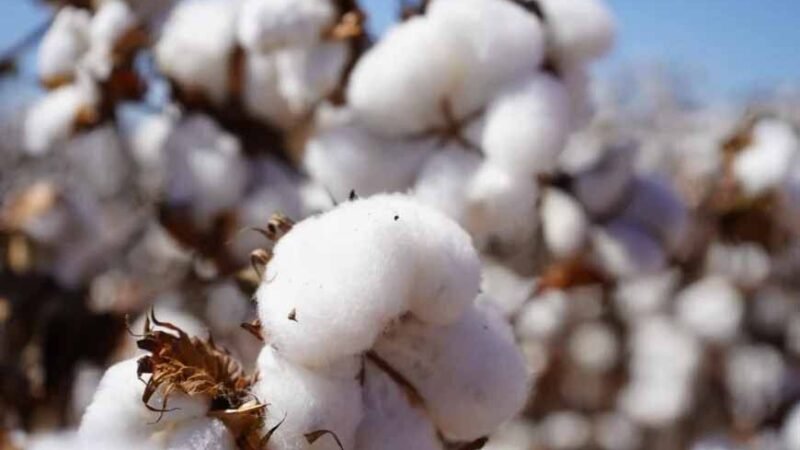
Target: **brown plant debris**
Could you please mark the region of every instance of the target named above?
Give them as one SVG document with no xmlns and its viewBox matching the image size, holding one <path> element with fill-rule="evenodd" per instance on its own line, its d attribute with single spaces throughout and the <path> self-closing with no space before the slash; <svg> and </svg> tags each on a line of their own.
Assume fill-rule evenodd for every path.
<svg viewBox="0 0 800 450">
<path fill-rule="evenodd" d="M 327 435 L 331 436 L 335 441 L 340 449 L 345 450 L 340 440 L 336 434 L 332 431 L 322 429 L 324 430 L 318 430 L 307 433 L 304 436 L 309 444 L 314 444 L 318 440 L 324 436 Z"/>
<path fill-rule="evenodd" d="M 137 373 L 140 378 L 146 374 L 151 375 L 146 384 L 142 399 L 146 407 L 154 411 L 165 412 L 169 396 L 176 391 L 191 396 L 205 396 L 211 399 L 211 407 L 208 415 L 222 420 L 234 436 L 239 448 L 249 450 L 261 449 L 262 440 L 261 432 L 265 405 L 253 400 L 248 391 L 257 378 L 245 374 L 239 363 L 226 352 L 216 346 L 211 338 L 205 339 L 190 336 L 173 324 L 158 321 L 151 310 L 145 322 L 143 335 L 137 342 L 137 346 L 150 354 L 139 359 Z M 164 398 L 160 407 L 154 407 L 149 404 L 152 397 L 158 390 Z"/>
</svg>

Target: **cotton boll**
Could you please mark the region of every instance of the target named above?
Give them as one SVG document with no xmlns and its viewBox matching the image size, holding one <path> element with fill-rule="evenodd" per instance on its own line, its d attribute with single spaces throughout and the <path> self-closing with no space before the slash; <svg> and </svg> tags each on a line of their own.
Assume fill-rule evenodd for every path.
<svg viewBox="0 0 800 450">
<path fill-rule="evenodd" d="M 641 317 L 655 314 L 662 311 L 668 303 L 679 280 L 680 273 L 672 269 L 651 274 L 647 274 L 620 281 L 614 293 L 614 303 L 621 316 L 633 324 Z"/>
<path fill-rule="evenodd" d="M 541 3 L 548 27 L 550 42 L 559 58 L 569 61 L 586 61 L 600 57 L 612 47 L 614 41 L 616 25 L 612 15 L 602 0 L 543 0 Z"/>
<path fill-rule="evenodd" d="M 191 420 L 181 424 L 176 428 L 170 431 L 165 443 L 166 450 L 206 450 L 210 449 L 219 450 L 234 450 L 238 448 L 232 435 L 223 422 L 218 419 L 204 417 Z"/>
<path fill-rule="evenodd" d="M 164 405 L 162 396 L 158 393 L 151 398 L 150 405 L 156 408 L 165 407 L 168 411 L 164 412 L 160 421 L 157 420 L 162 413 L 147 409 L 142 400 L 145 385 L 137 376 L 137 359 L 133 358 L 116 364 L 108 369 L 102 379 L 93 400 L 82 419 L 79 431 L 81 437 L 87 439 L 101 438 L 105 436 L 113 436 L 117 439 L 143 439 L 171 424 L 206 415 L 210 400 L 204 396 L 189 397 L 179 392 L 172 392 Z"/>
<path fill-rule="evenodd" d="M 735 416 L 741 420 L 759 422 L 773 412 L 781 402 L 785 369 L 785 365 L 781 354 L 775 349 L 769 346 L 750 346 L 736 347 L 727 355 L 725 377 L 727 387 L 733 403 L 732 408 Z"/>
<path fill-rule="evenodd" d="M 591 424 L 585 417 L 577 413 L 566 411 L 553 413 L 545 417 L 539 425 L 546 447 L 556 450 L 574 450 L 585 448 L 589 445 L 591 437 Z"/>
<path fill-rule="evenodd" d="M 364 418 L 357 429 L 355 450 L 371 450 L 379 448 L 383 450 L 442 450 L 443 447 L 437 435 L 437 431 L 423 410 L 411 403 L 406 392 L 388 375 L 373 364 L 367 363 L 365 369 L 363 393 L 364 405 Z"/>
<path fill-rule="evenodd" d="M 568 136 L 570 124 L 569 97 L 562 83 L 550 75 L 540 74 L 525 79 L 507 88 L 489 106 L 487 110 L 482 146 L 488 160 L 509 172 L 529 177 L 535 174 L 546 173 L 554 169 L 557 162 L 558 154 L 563 150 Z"/>
<path fill-rule="evenodd" d="M 590 372 L 600 373 L 608 371 L 616 365 L 619 354 L 619 344 L 613 331 L 607 326 L 599 322 L 591 323 L 581 324 L 569 337 L 568 346 L 570 358 L 580 367 Z"/>
<path fill-rule="evenodd" d="M 719 275 L 734 281 L 737 285 L 749 288 L 757 287 L 763 283 L 770 274 L 771 268 L 770 257 L 762 246 L 756 243 L 746 242 L 739 244 L 726 244 L 715 242 L 710 247 L 706 256 L 706 273 L 714 275 Z"/>
<path fill-rule="evenodd" d="M 572 129 L 577 130 L 584 129 L 590 125 L 595 112 L 591 89 L 591 83 L 589 71 L 587 66 L 583 64 L 568 64 L 563 62 L 559 68 L 559 74 L 569 96 L 570 100 L 570 113 Z"/>
<path fill-rule="evenodd" d="M 620 219 L 612 221 L 606 228 L 594 228 L 591 238 L 594 250 L 602 268 L 615 276 L 624 278 L 642 274 L 652 273 L 663 269 L 666 263 L 666 257 L 664 251 L 657 241 L 639 227 L 632 223 Z"/>
<path fill-rule="evenodd" d="M 125 186 L 125 181 L 129 173 L 129 160 L 119 134 L 114 126 L 110 124 L 106 124 L 78 134 L 59 149 L 60 153 L 65 154 L 67 161 L 74 176 L 80 177 L 84 185 L 96 196 L 103 199 L 110 198 L 119 193 Z"/>
<path fill-rule="evenodd" d="M 295 123 L 296 117 L 291 113 L 289 105 L 279 90 L 279 77 L 277 67 L 277 59 L 275 55 L 271 54 L 264 55 L 252 52 L 246 54 L 244 71 L 242 101 L 245 108 L 248 112 L 258 118 L 275 124 L 283 128 L 289 128 Z"/>
<path fill-rule="evenodd" d="M 299 116 L 305 114 L 310 110 L 321 100 L 332 92 L 340 82 L 341 74 L 348 60 L 349 54 L 348 44 L 344 42 L 326 42 L 308 47 L 289 48 L 279 51 L 276 56 L 277 70 L 279 77 L 278 87 L 292 114 Z"/>
<path fill-rule="evenodd" d="M 625 148 L 616 148 L 608 151 L 591 167 L 576 173 L 573 185 L 573 190 L 577 198 L 591 215 L 603 215 L 612 210 L 621 200 L 633 179 L 633 158 L 630 151 Z"/>
<path fill-rule="evenodd" d="M 535 431 L 533 424 L 523 419 L 516 419 L 502 425 L 490 438 L 488 443 L 482 448 L 485 450 L 528 450 L 535 447 L 537 441 Z"/>
<path fill-rule="evenodd" d="M 103 450 L 116 449 L 121 450 L 125 449 L 150 450 L 158 450 L 159 447 L 141 438 L 127 439 L 123 437 L 111 436 L 94 436 L 91 438 L 85 438 L 74 432 L 47 433 L 43 434 L 39 433 L 28 440 L 24 446 L 27 450 Z M 20 444 L 17 448 L 23 448 Z"/>
<path fill-rule="evenodd" d="M 376 193 L 402 191 L 411 187 L 420 169 L 433 150 L 433 141 L 413 141 L 387 140 L 377 137 L 360 126 L 352 122 L 347 111 L 333 112 L 341 118 L 330 119 L 337 123 L 324 127 L 310 139 L 306 146 L 304 161 L 304 166 L 313 179 L 329 191 L 331 196 L 338 201 L 344 201 L 352 190 L 361 196 L 368 196 Z"/>
<path fill-rule="evenodd" d="M 235 32 L 237 3 L 224 0 L 189 0 L 180 2 L 173 10 L 163 28 L 161 36 L 155 46 L 155 59 L 165 75 L 177 82 L 182 88 L 192 92 L 199 92 L 205 95 L 216 104 L 221 104 L 227 99 L 229 78 L 229 64 L 235 44 Z"/>
<path fill-rule="evenodd" d="M 791 125 L 777 120 L 765 120 L 758 124 L 753 131 L 754 144 L 738 154 L 733 163 L 733 173 L 747 195 L 755 197 L 779 185 L 787 176 L 792 163 L 800 149 L 800 141 Z"/>
<path fill-rule="evenodd" d="M 556 188 L 548 188 L 544 193 L 541 205 L 541 216 L 544 238 L 548 248 L 557 258 L 565 258 L 576 254 L 583 246 L 586 240 L 588 232 L 588 219 L 580 204 L 571 196 Z"/>
<path fill-rule="evenodd" d="M 137 20 L 131 8 L 125 1 L 118 0 L 104 2 L 97 10 L 91 21 L 91 26 L 89 30 L 90 48 L 86 58 L 86 65 L 101 79 L 105 79 L 110 75 L 114 62 L 114 48 L 122 38 L 136 26 Z"/>
<path fill-rule="evenodd" d="M 332 374 L 319 370 L 315 371 L 289 361 L 271 347 L 266 346 L 258 357 L 257 365 L 261 378 L 253 388 L 253 393 L 260 401 L 269 404 L 264 424 L 266 429 L 270 429 L 283 420 L 282 424 L 278 427 L 269 442 L 270 448 L 277 450 L 299 450 L 303 449 L 324 450 L 334 450 L 339 448 L 334 439 L 330 437 L 322 437 L 313 445 L 309 444 L 303 435 L 320 430 L 329 430 L 337 435 L 345 448 L 354 448 L 356 430 L 363 417 L 361 390 L 357 380 L 358 361 L 353 358 L 352 363 L 345 361 L 343 372 Z"/>
<path fill-rule="evenodd" d="M 413 385 L 421 396 L 434 422 L 448 439 L 469 441 L 488 434 L 504 421 L 509 419 L 524 406 L 527 396 L 526 370 L 523 358 L 513 343 L 508 325 L 492 313 L 474 308 L 466 313 L 458 323 L 443 327 L 429 326 L 414 320 L 404 321 L 388 331 L 375 346 L 374 351 Z"/>
<path fill-rule="evenodd" d="M 684 289 L 678 296 L 676 302 L 676 312 L 681 321 L 699 336 L 710 341 L 722 343 L 729 342 L 737 335 L 744 313 L 744 302 L 741 295 L 730 282 L 723 278 L 712 276 L 698 281 Z"/>
<path fill-rule="evenodd" d="M 37 70 L 43 80 L 57 82 L 70 80 L 74 77 L 75 71 L 83 55 L 89 48 L 89 41 L 90 15 L 86 10 L 65 6 L 58 11 L 52 24 L 43 37 L 38 50 L 37 63 Z"/>
<path fill-rule="evenodd" d="M 467 185 L 479 168 L 483 159 L 477 154 L 454 143 L 436 152 L 426 160 L 417 178 L 413 189 L 416 198 L 446 214 L 453 219 L 463 224 L 467 223 Z"/>
<path fill-rule="evenodd" d="M 242 323 L 246 321 L 249 308 L 249 301 L 233 283 L 228 282 L 212 287 L 209 291 L 206 306 L 206 316 L 210 327 L 214 330 L 214 334 L 227 334 L 239 331 Z"/>
<path fill-rule="evenodd" d="M 632 194 L 630 200 L 621 213 L 622 218 L 640 223 L 662 240 L 668 250 L 674 251 L 682 247 L 688 235 L 689 219 L 687 208 L 672 188 L 663 181 L 654 177 L 641 177 L 634 180 L 630 187 Z"/>
<path fill-rule="evenodd" d="M 540 190 L 534 179 L 517 176 L 491 164 L 483 164 L 471 181 L 467 193 L 468 209 L 465 226 L 477 242 L 484 243 L 496 238 L 505 244 L 519 244 L 531 238 L 538 225 L 536 218 L 536 206 Z"/>
<path fill-rule="evenodd" d="M 167 114 L 159 114 L 145 117 L 135 126 L 129 139 L 129 145 L 130 153 L 140 169 L 141 184 L 147 189 L 155 191 L 161 188 L 165 179 L 165 163 L 166 159 L 163 150 L 166 142 L 175 124 L 174 119 Z"/>
<path fill-rule="evenodd" d="M 562 291 L 552 290 L 544 293 L 526 303 L 519 312 L 515 325 L 517 335 L 523 340 L 548 339 L 553 337 L 562 330 L 567 318 L 567 308 L 568 296 Z"/>
<path fill-rule="evenodd" d="M 93 108 L 98 100 L 98 95 L 95 86 L 85 83 L 80 83 L 62 87 L 49 93 L 35 103 L 27 112 L 24 125 L 24 143 L 26 151 L 32 156 L 41 156 L 50 150 L 54 144 L 65 141 L 74 131 L 78 118 L 82 111 Z"/>
<path fill-rule="evenodd" d="M 535 284 L 535 278 L 521 276 L 508 267 L 493 260 L 484 260 L 483 264 L 481 292 L 486 294 L 479 297 L 479 301 L 485 301 L 497 309 L 499 313 L 505 317 L 509 317 L 515 314 L 532 295 Z"/>
<path fill-rule="evenodd" d="M 323 36 L 324 32 L 334 24 L 337 11 L 330 0 L 247 0 L 243 2 L 238 27 L 239 42 L 246 48 L 252 51 L 269 51 L 280 47 L 293 46 L 305 46 L 319 41 Z"/>
<path fill-rule="evenodd" d="M 443 27 L 430 23 L 425 17 L 414 17 L 388 31 L 380 41 L 359 59 L 351 74 L 347 92 L 348 101 L 359 119 L 364 121 L 368 128 L 386 136 L 395 137 L 418 133 L 443 124 L 444 120 L 441 109 L 441 104 L 453 84 L 457 83 L 465 70 L 472 65 L 466 44 L 458 41 L 457 36 L 449 35 Z"/>
<path fill-rule="evenodd" d="M 624 415 L 617 413 L 605 413 L 598 417 L 595 422 L 595 440 L 603 450 L 634 450 L 640 448 L 643 440 L 642 431 Z"/>
</svg>

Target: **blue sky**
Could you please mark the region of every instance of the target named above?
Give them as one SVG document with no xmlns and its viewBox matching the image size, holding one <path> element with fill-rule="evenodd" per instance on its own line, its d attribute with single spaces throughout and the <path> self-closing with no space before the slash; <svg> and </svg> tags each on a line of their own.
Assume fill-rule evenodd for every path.
<svg viewBox="0 0 800 450">
<path fill-rule="evenodd" d="M 619 68 L 634 65 L 659 63 L 677 67 L 686 67 L 702 74 L 706 85 L 721 95 L 737 94 L 779 83 L 800 83 L 800 0 L 607 0 L 617 17 L 620 27 L 618 45 L 611 56 L 597 66 L 599 76 L 612 76 Z M 0 0 L 0 49 L 4 49 L 21 36 L 45 19 L 45 12 L 34 5 L 34 0 Z M 361 0 L 370 12 L 371 26 L 376 30 L 382 30 L 392 22 L 395 8 L 400 0 Z M 32 73 L 33 69 L 28 65 L 25 72 Z"/>
</svg>

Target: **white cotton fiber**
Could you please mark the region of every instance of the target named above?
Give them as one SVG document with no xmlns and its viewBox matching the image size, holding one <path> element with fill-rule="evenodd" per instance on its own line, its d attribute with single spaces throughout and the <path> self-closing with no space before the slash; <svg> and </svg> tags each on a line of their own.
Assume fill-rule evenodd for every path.
<svg viewBox="0 0 800 450">
<path fill-rule="evenodd" d="M 549 33 L 550 43 L 558 58 L 573 62 L 585 61 L 597 58 L 601 56 L 613 46 L 616 26 L 612 15 L 605 4 L 604 0 L 542 0 L 541 3 Z"/>
<path fill-rule="evenodd" d="M 296 118 L 292 114 L 286 100 L 282 95 L 278 87 L 279 79 L 277 68 L 277 57 L 273 54 L 261 54 L 253 52 L 248 52 L 245 57 L 242 100 L 244 106 L 249 113 L 258 118 L 282 127 L 287 128 L 294 124 Z"/>
<path fill-rule="evenodd" d="M 465 223 L 465 227 L 477 242 L 484 243 L 490 240 L 498 240 L 506 244 L 518 244 L 532 238 L 537 226 L 536 207 L 539 191 L 538 185 L 533 177 L 519 177 L 501 168 L 485 162 L 470 182 L 467 193 L 468 210 Z"/>
<path fill-rule="evenodd" d="M 621 205 L 617 204 L 623 200 L 633 179 L 633 156 L 627 148 L 614 148 L 608 150 L 594 165 L 575 174 L 573 185 L 573 191 L 576 197 L 584 206 L 590 215 L 602 215 L 610 212 Z"/>
<path fill-rule="evenodd" d="M 598 227 L 593 230 L 591 238 L 592 244 L 595 254 L 604 270 L 618 277 L 626 277 L 656 272 L 662 269 L 666 263 L 666 255 L 660 244 L 642 228 L 628 221 L 617 219 L 602 228 Z"/>
<path fill-rule="evenodd" d="M 89 52 L 86 56 L 86 65 L 101 79 L 106 79 L 110 74 L 115 62 L 115 57 L 114 53 L 115 47 L 123 37 L 135 27 L 137 23 L 136 17 L 127 2 L 121 0 L 105 1 L 96 12 L 92 19 L 89 31 L 90 45 Z"/>
<path fill-rule="evenodd" d="M 734 416 L 740 420 L 757 422 L 763 420 L 775 411 L 781 405 L 786 374 L 786 366 L 780 352 L 772 346 L 766 345 L 749 345 L 736 347 L 727 354 L 725 365 L 725 383 L 730 396 Z"/>
<path fill-rule="evenodd" d="M 302 46 L 311 44 L 321 40 L 325 31 L 333 25 L 336 19 L 336 9 L 330 0 L 245 0 L 242 5 L 238 26 L 238 32 L 239 42 L 249 50 L 262 52 L 288 46 Z"/>
<path fill-rule="evenodd" d="M 75 71 L 82 57 L 89 48 L 89 39 L 90 15 L 87 11 L 69 6 L 65 6 L 58 11 L 52 24 L 43 37 L 38 49 L 37 64 L 37 70 L 43 80 L 62 81 L 73 79 Z"/>
<path fill-rule="evenodd" d="M 50 150 L 52 146 L 68 139 L 74 131 L 78 117 L 82 109 L 89 109 L 94 107 L 98 99 L 95 86 L 87 83 L 80 83 L 65 86 L 49 93 L 37 101 L 26 113 L 24 125 L 24 140 L 25 148 L 30 155 L 35 156 L 43 155 Z"/>
<path fill-rule="evenodd" d="M 546 340 L 554 337 L 563 330 L 567 320 L 569 296 L 564 291 L 556 290 L 550 290 L 533 298 L 521 308 L 515 322 L 515 331 L 521 340 Z"/>
<path fill-rule="evenodd" d="M 371 362 L 367 362 L 365 367 L 363 392 L 364 408 L 364 418 L 359 426 L 356 438 L 355 450 L 410 450 L 439 450 L 443 449 L 434 426 L 421 406 L 412 404 L 407 393 L 386 373 Z"/>
<path fill-rule="evenodd" d="M 729 281 L 721 277 L 712 276 L 697 281 L 680 292 L 676 301 L 676 308 L 677 314 L 681 321 L 698 336 L 714 342 L 728 342 L 736 337 L 744 314 L 744 301 L 741 295 Z"/>
<path fill-rule="evenodd" d="M 636 222 L 642 225 L 663 242 L 668 250 L 679 250 L 685 241 L 689 230 L 690 221 L 687 207 L 678 196 L 677 192 L 663 180 L 653 177 L 642 177 L 634 180 L 630 188 L 632 192 L 630 200 L 624 208 L 620 216 L 625 219 Z"/>
<path fill-rule="evenodd" d="M 500 424 L 514 416 L 526 403 L 528 387 L 525 364 L 521 354 L 514 344 L 509 327 L 500 317 L 489 311 L 472 308 L 457 323 L 444 327 L 429 326 L 413 319 L 400 323 L 385 334 L 375 347 L 376 353 L 412 384 L 422 397 L 433 421 L 446 437 L 453 440 L 471 440 L 489 434 Z"/>
<path fill-rule="evenodd" d="M 747 195 L 756 196 L 763 194 L 767 191 L 776 187 L 786 179 L 794 161 L 799 158 L 800 150 L 800 141 L 791 124 L 776 120 L 764 120 L 756 125 L 753 131 L 753 144 L 745 149 L 734 158 L 733 165 L 733 173 Z"/>
<path fill-rule="evenodd" d="M 342 72 L 348 60 L 349 52 L 347 43 L 341 42 L 325 42 L 307 47 L 295 47 L 281 50 L 275 54 L 279 79 L 279 91 L 294 115 L 302 115 L 307 113 L 337 87 L 340 81 Z"/>
<path fill-rule="evenodd" d="M 262 402 L 268 405 L 265 420 L 265 428 L 270 429 L 283 420 L 269 441 L 269 448 L 276 450 L 339 450 L 338 446 L 332 436 L 323 436 L 313 445 L 309 444 L 304 435 L 318 430 L 328 430 L 335 433 L 346 449 L 353 448 L 356 430 L 363 416 L 362 398 L 361 391 L 357 378 L 358 362 L 355 358 L 345 364 L 348 368 L 342 372 L 334 374 L 309 369 L 286 360 L 274 349 L 268 346 L 262 350 L 257 362 L 260 378 L 253 389 L 253 394 Z"/>
<path fill-rule="evenodd" d="M 147 409 L 142 400 L 145 383 L 137 378 L 137 358 L 132 358 L 116 364 L 108 369 L 102 379 L 92 402 L 87 409 L 82 419 L 79 431 L 81 437 L 87 439 L 102 438 L 106 436 L 113 436 L 120 439 L 138 439 L 145 438 L 155 432 L 182 421 L 204 416 L 208 409 L 209 399 L 204 397 L 189 397 L 179 392 L 171 393 L 164 405 L 163 398 L 158 393 L 152 396 L 149 403 L 152 408 L 159 409 L 163 407 L 169 410 L 158 420 L 161 413 Z"/>
<path fill-rule="evenodd" d="M 357 354 L 369 349 L 388 324 L 409 310 L 423 319 L 437 323 L 457 317 L 477 294 L 479 281 L 479 263 L 466 235 L 454 223 L 437 212 L 399 195 L 383 195 L 344 203 L 331 211 L 299 223 L 277 243 L 263 282 L 257 293 L 260 317 L 272 344 L 289 359 L 318 367 L 345 356 Z"/>
<path fill-rule="evenodd" d="M 215 418 L 202 417 L 184 422 L 175 428 L 169 431 L 165 444 L 165 450 L 236 450 L 238 447 L 233 436 L 223 422 Z"/>
<path fill-rule="evenodd" d="M 781 428 L 781 435 L 783 439 L 784 448 L 791 449 L 800 448 L 800 403 L 796 403 L 789 412 Z"/>
<path fill-rule="evenodd" d="M 467 220 L 467 199 L 469 182 L 481 166 L 482 160 L 479 154 L 454 143 L 438 150 L 425 161 L 424 165 L 418 175 L 413 190 L 415 197 L 424 203 L 431 206 L 444 213 L 461 224 L 465 224 Z"/>
<path fill-rule="evenodd" d="M 235 33 L 237 2 L 230 2 L 226 0 L 188 0 L 179 3 L 173 10 L 163 28 L 161 36 L 155 46 L 155 58 L 164 74 L 178 83 L 183 89 L 204 94 L 216 104 L 221 104 L 227 99 L 230 68 L 229 64 L 235 44 Z"/>
<path fill-rule="evenodd" d="M 535 278 L 522 276 L 507 266 L 493 260 L 482 260 L 482 275 L 481 292 L 487 295 L 482 295 L 478 298 L 479 302 L 485 301 L 497 309 L 499 313 L 505 317 L 510 317 L 518 312 L 519 308 L 531 297 L 535 284 Z"/>
<path fill-rule="evenodd" d="M 321 128 L 306 144 L 304 166 L 314 180 L 326 188 L 337 201 L 344 201 L 352 190 L 361 196 L 367 196 L 378 193 L 400 191 L 407 189 L 412 185 L 422 165 L 431 153 L 435 143 L 431 140 L 411 141 L 379 138 L 357 124 L 353 123 L 348 110 L 335 110 L 324 113 L 333 117 L 324 120 L 332 123 L 322 124 Z"/>
<path fill-rule="evenodd" d="M 549 172 L 555 168 L 558 156 L 565 146 L 571 124 L 569 98 L 563 84 L 554 77 L 544 74 L 535 75 L 531 76 L 509 87 L 489 105 L 486 114 L 482 148 L 488 160 L 511 173 L 527 176 Z"/>
<path fill-rule="evenodd" d="M 766 249 L 758 243 L 746 242 L 727 244 L 720 242 L 715 242 L 710 245 L 706 254 L 705 269 L 708 274 L 719 275 L 733 281 L 736 285 L 746 288 L 756 288 L 766 281 L 771 272 L 771 261 Z"/>
<path fill-rule="evenodd" d="M 589 227 L 588 219 L 581 205 L 570 195 L 556 188 L 548 188 L 544 193 L 540 209 L 544 239 L 548 249 L 557 257 L 564 258 L 574 255 L 581 249 L 586 241 Z"/>
<path fill-rule="evenodd" d="M 657 273 L 641 275 L 633 278 L 619 281 L 614 293 L 613 299 L 616 310 L 625 319 L 634 323 L 642 317 L 660 312 L 667 306 L 678 283 L 680 274 L 674 270 L 666 270 Z"/>
</svg>

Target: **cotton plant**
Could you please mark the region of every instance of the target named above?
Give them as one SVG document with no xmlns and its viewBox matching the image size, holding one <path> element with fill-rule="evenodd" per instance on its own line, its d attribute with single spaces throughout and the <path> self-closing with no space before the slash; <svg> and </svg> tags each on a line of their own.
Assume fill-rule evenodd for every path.
<svg viewBox="0 0 800 450">
<path fill-rule="evenodd" d="M 306 146 L 305 166 L 314 181 L 330 191 L 335 198 L 344 198 L 351 189 L 363 195 L 387 191 L 413 190 L 422 201 L 434 205 L 464 225 L 482 247 L 493 241 L 516 244 L 529 240 L 537 224 L 535 210 L 540 189 L 536 178 L 552 173 L 570 132 L 581 124 L 586 105 L 585 76 L 573 76 L 606 50 L 613 38 L 613 21 L 601 2 L 569 2 L 589 13 L 579 15 L 555 2 L 519 2 L 499 0 L 460 2 L 440 0 L 428 3 L 425 12 L 391 28 L 382 39 L 357 62 L 349 81 L 345 105 L 320 108 L 316 118 L 316 131 Z M 580 24 L 559 23 L 577 20 Z"/>
</svg>

